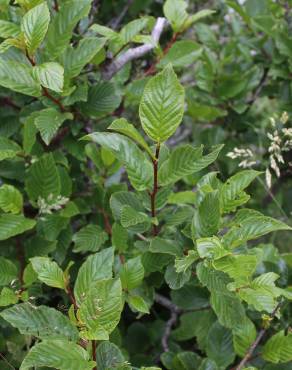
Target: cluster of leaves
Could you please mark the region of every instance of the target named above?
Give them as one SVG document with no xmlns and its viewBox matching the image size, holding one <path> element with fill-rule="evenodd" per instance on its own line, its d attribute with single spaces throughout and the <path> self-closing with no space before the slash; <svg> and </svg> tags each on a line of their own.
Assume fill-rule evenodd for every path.
<svg viewBox="0 0 292 370">
<path fill-rule="evenodd" d="M 235 1 L 214 1 L 210 10 L 203 3 L 189 4 L 184 0 L 144 1 L 43 0 L 0 0 L 0 116 L 0 248 L 0 327 L 0 369 L 52 368 L 64 370 L 121 369 L 219 370 L 228 368 L 286 370 L 292 363 L 291 301 L 292 297 L 291 281 L 292 255 L 285 247 L 291 239 L 289 209 L 270 190 L 265 199 L 270 205 L 261 210 L 263 197 L 262 172 L 254 169 L 235 171 L 234 163 L 225 155 L 235 144 L 265 144 L 265 124 L 271 112 L 289 110 L 291 67 L 290 3 L 265 0 L 247 0 L 243 6 Z M 289 172 L 289 151 L 282 170 Z M 249 186 L 254 194 L 252 200 L 246 190 Z"/>
</svg>

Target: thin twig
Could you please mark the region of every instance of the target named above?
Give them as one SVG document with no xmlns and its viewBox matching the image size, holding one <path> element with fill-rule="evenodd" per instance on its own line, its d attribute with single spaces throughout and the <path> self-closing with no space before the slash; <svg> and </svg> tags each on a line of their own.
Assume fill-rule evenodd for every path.
<svg viewBox="0 0 292 370">
<path fill-rule="evenodd" d="M 123 19 L 126 15 L 129 9 L 133 2 L 133 0 L 128 0 L 119 15 L 110 22 L 110 27 L 115 30 L 118 28 L 121 23 Z"/>
<path fill-rule="evenodd" d="M 249 111 L 256 100 L 259 96 L 266 82 L 268 76 L 269 68 L 265 67 L 261 78 L 258 85 L 254 91 L 250 100 L 247 102 L 248 106 L 244 113 L 246 113 Z"/>
<path fill-rule="evenodd" d="M 152 219 L 156 217 L 156 206 L 155 201 L 156 203 L 156 197 L 158 190 L 158 164 L 160 149 L 160 145 L 161 144 L 157 143 L 155 157 L 156 158 L 152 160 L 153 166 L 153 189 L 151 193 L 150 192 L 151 210 Z M 153 236 L 159 235 L 158 234 L 158 228 L 156 224 L 153 224 Z"/>
<path fill-rule="evenodd" d="M 131 61 L 139 58 L 143 56 L 148 53 L 155 48 L 166 25 L 167 25 L 167 21 L 165 18 L 159 17 L 156 22 L 151 35 L 152 37 L 152 43 L 147 44 L 129 49 L 120 55 L 109 64 L 102 73 L 103 78 L 106 80 L 110 80 L 117 72 L 121 70 L 124 65 Z"/>
<path fill-rule="evenodd" d="M 253 354 L 253 353 L 261 341 L 265 334 L 268 328 L 269 327 L 264 327 L 266 328 L 262 328 L 258 334 L 255 340 L 249 348 L 246 354 L 243 358 L 239 364 L 235 369 L 236 370 L 240 370 L 244 368 L 246 363 L 249 361 Z M 271 321 L 276 315 L 281 305 L 281 303 L 280 301 L 272 312 L 270 316 Z"/>
<path fill-rule="evenodd" d="M 92 359 L 96 364 L 96 341 L 94 340 L 91 341 L 92 349 Z M 93 370 L 97 370 L 97 366 L 96 365 L 93 369 Z"/>
</svg>

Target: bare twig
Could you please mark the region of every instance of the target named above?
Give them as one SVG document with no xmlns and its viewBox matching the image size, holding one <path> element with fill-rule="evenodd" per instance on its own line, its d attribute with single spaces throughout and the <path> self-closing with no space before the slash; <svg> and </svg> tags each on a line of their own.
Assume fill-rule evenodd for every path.
<svg viewBox="0 0 292 370">
<path fill-rule="evenodd" d="M 165 326 L 164 333 L 161 340 L 162 347 L 164 352 L 168 352 L 169 351 L 169 347 L 168 343 L 172 328 L 176 324 L 178 317 L 179 314 L 182 313 L 182 310 L 168 299 L 160 294 L 156 294 L 155 297 L 155 301 L 163 306 L 169 310 L 170 310 L 171 314 L 171 315 Z"/>
<path fill-rule="evenodd" d="M 110 80 L 117 72 L 121 70 L 124 65 L 131 61 L 139 58 L 148 53 L 155 48 L 166 25 L 167 21 L 165 18 L 159 17 L 156 22 L 151 35 L 152 37 L 152 43 L 147 44 L 129 49 L 120 55 L 109 64 L 105 69 L 102 74 L 105 80 Z"/>
<path fill-rule="evenodd" d="M 247 102 L 248 106 L 245 112 L 245 113 L 249 111 L 249 110 L 252 106 L 256 100 L 259 96 L 266 82 L 268 76 L 269 68 L 265 67 L 261 78 L 258 85 L 252 95 L 251 99 Z"/>
<path fill-rule="evenodd" d="M 110 27 L 115 30 L 118 28 L 129 9 L 133 2 L 133 0 L 128 0 L 119 15 L 110 22 Z"/>
<path fill-rule="evenodd" d="M 266 328 L 262 328 L 258 334 L 255 340 L 249 348 L 246 354 L 239 364 L 235 369 L 236 370 L 240 370 L 244 368 L 246 363 L 249 361 L 253 354 L 253 353 L 257 347 L 264 336 L 268 328 L 269 327 L 264 327 Z M 271 321 L 276 315 L 281 305 L 281 303 L 280 301 L 272 312 L 270 316 Z"/>
</svg>

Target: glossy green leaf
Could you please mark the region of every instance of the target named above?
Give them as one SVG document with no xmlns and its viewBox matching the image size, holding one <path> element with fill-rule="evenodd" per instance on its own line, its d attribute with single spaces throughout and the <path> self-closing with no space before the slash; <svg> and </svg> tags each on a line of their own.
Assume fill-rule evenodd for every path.
<svg viewBox="0 0 292 370">
<path fill-rule="evenodd" d="M 108 238 L 106 232 L 101 229 L 102 228 L 97 225 L 90 224 L 84 227 L 75 234 L 74 235 L 72 239 L 75 244 L 74 248 L 74 252 L 82 252 L 82 253 L 90 251 L 92 252 L 96 252 L 105 242 Z"/>
<path fill-rule="evenodd" d="M 284 331 L 281 331 L 271 337 L 263 347 L 263 357 L 266 361 L 274 363 L 284 363 L 292 361 L 292 337 L 291 333 L 285 334 Z"/>
<path fill-rule="evenodd" d="M 152 172 L 153 174 L 152 166 L 150 162 L 145 156 L 135 143 L 128 138 L 122 135 L 113 133 L 99 133 L 97 132 L 86 136 L 84 139 L 91 140 L 112 151 L 115 155 L 125 166 L 130 180 L 133 186 L 139 191 L 144 190 L 148 188 L 152 182 Z"/>
<path fill-rule="evenodd" d="M 27 49 L 30 55 L 33 55 L 36 50 L 40 45 L 44 39 L 47 32 L 50 20 L 50 13 L 46 2 L 44 2 L 36 6 L 27 12 L 23 17 L 21 25 L 21 29 L 24 34 Z"/>
<path fill-rule="evenodd" d="M 52 108 L 47 108 L 40 111 L 34 121 L 35 125 L 40 132 L 40 134 L 44 142 L 49 145 L 51 141 L 54 137 L 64 121 L 68 119 L 72 119 L 73 117 L 71 113 L 59 113 L 56 109 Z"/>
<path fill-rule="evenodd" d="M 67 317 L 60 312 L 53 308 L 45 306 L 40 306 L 36 307 L 29 303 L 22 303 L 1 311 L 0 315 L 14 327 L 18 329 L 22 335 L 31 335 L 43 339 L 66 339 L 74 341 L 77 341 L 79 336 L 77 328 L 72 325 Z"/>
<path fill-rule="evenodd" d="M 148 136 L 153 140 L 157 142 L 164 142 L 171 136 L 172 136 L 181 122 L 184 111 L 184 89 L 180 84 L 171 66 L 169 65 L 160 73 L 151 79 L 149 81 L 146 85 L 140 104 L 139 113 L 142 127 Z"/>
<path fill-rule="evenodd" d="M 122 294 L 122 287 L 119 279 L 109 279 L 107 280 L 102 280 L 93 282 L 90 288 L 78 311 L 78 316 L 82 322 L 86 327 L 81 332 L 81 336 L 88 339 L 105 340 L 109 340 L 109 335 L 115 328 L 119 322 L 121 313 L 123 307 Z"/>
<path fill-rule="evenodd" d="M 7 212 L 15 214 L 17 214 L 21 212 L 23 207 L 23 198 L 21 193 L 14 186 L 5 184 L 0 187 L 0 207 L 3 211 L 7 213 Z"/>
<path fill-rule="evenodd" d="M 103 279 L 107 279 L 111 278 L 113 274 L 112 271 L 113 264 L 114 254 L 113 248 L 108 248 L 99 252 L 88 257 L 79 270 L 75 284 L 74 291 L 75 297 L 79 305 L 86 297 L 91 285 L 98 281 Z"/>
<path fill-rule="evenodd" d="M 138 257 L 132 258 L 122 265 L 120 272 L 120 277 L 123 289 L 129 291 L 136 288 L 140 285 L 141 285 L 144 277 L 144 268 L 141 261 L 141 257 L 140 256 Z"/>
<path fill-rule="evenodd" d="M 49 286 L 59 288 L 64 290 L 66 286 L 65 281 L 65 276 L 62 270 L 56 262 L 50 260 L 50 258 L 44 257 L 32 257 L 30 261 L 34 270 L 37 274 L 39 280 Z"/>
<path fill-rule="evenodd" d="M 33 69 L 33 75 L 36 80 L 44 87 L 59 93 L 62 92 L 63 88 L 64 80 L 64 69 L 60 64 L 53 62 L 48 62 L 35 66 Z"/>
<path fill-rule="evenodd" d="M 23 94 L 31 96 L 37 97 L 41 96 L 41 86 L 39 82 L 34 79 L 33 74 L 33 68 L 32 66 L 15 61 L 7 61 L 1 58 L 0 59 L 0 85 L 4 87 Z"/>
<path fill-rule="evenodd" d="M 0 285 L 3 286 L 8 285 L 15 279 L 17 279 L 17 268 L 14 263 L 7 259 L 3 257 L 0 257 Z"/>
<path fill-rule="evenodd" d="M 26 182 L 26 190 L 31 200 L 36 200 L 40 197 L 47 200 L 49 196 L 54 197 L 60 195 L 61 187 L 60 179 L 59 175 L 52 153 L 48 154 L 45 154 L 36 162 L 32 164 L 28 171 Z"/>
<path fill-rule="evenodd" d="M 59 340 L 45 340 L 41 343 L 37 343 L 27 354 L 21 365 L 20 370 L 28 370 L 34 367 L 50 367 L 62 370 L 91 370 L 95 365 L 94 361 L 90 361 L 88 352 L 80 346 L 70 341 L 57 339 Z"/>
<path fill-rule="evenodd" d="M 47 42 L 46 47 L 48 53 L 53 59 L 61 55 L 69 44 L 70 40 L 72 36 L 72 32 L 74 28 L 78 21 L 79 21 L 87 15 L 90 9 L 91 3 L 92 0 L 67 0 L 62 3 L 62 5 L 59 12 L 55 16 L 49 27 L 47 38 Z"/>
<path fill-rule="evenodd" d="M 0 215 L 0 240 L 5 240 L 17 235 L 24 233 L 26 231 L 30 230 L 36 225 L 36 221 L 31 219 L 26 218 L 22 215 L 5 214 L 1 214 L 3 215 Z"/>
<path fill-rule="evenodd" d="M 127 301 L 131 308 L 132 309 L 141 313 L 144 313 L 149 314 L 149 308 L 145 301 L 142 297 L 135 295 L 130 295 L 127 297 Z"/>
</svg>

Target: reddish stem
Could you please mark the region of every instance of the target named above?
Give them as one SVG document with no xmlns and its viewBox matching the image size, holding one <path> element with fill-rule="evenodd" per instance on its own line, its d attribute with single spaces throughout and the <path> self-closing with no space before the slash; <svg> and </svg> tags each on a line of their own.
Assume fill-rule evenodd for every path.
<svg viewBox="0 0 292 370">
<path fill-rule="evenodd" d="M 161 144 L 157 143 L 155 157 L 156 158 L 152 160 L 153 166 L 153 189 L 151 193 L 150 192 L 151 208 L 151 214 L 154 219 L 156 216 L 156 207 L 155 205 L 156 195 L 158 191 L 158 164 L 160 149 L 160 145 Z M 152 232 L 153 236 L 159 235 L 158 234 L 158 229 L 157 225 L 153 224 L 153 228 Z"/>
<path fill-rule="evenodd" d="M 69 281 L 66 287 L 66 291 L 73 305 L 75 310 L 79 309 L 78 308 L 78 306 L 73 292 L 70 286 L 70 285 Z"/>
<path fill-rule="evenodd" d="M 91 341 L 92 349 L 92 359 L 96 364 L 96 341 L 94 340 Z M 93 369 L 93 370 L 97 370 L 97 366 L 96 365 Z"/>
<path fill-rule="evenodd" d="M 163 50 L 163 56 L 165 56 L 168 52 L 177 39 L 179 35 L 179 33 L 174 33 L 171 39 Z M 154 74 L 156 71 L 156 66 L 159 62 L 161 58 L 162 57 L 158 58 L 157 58 L 155 62 L 146 70 L 145 75 L 145 76 L 149 76 Z"/>
<path fill-rule="evenodd" d="M 57 0 L 54 0 L 54 9 L 57 13 L 59 10 L 59 5 Z"/>
</svg>

